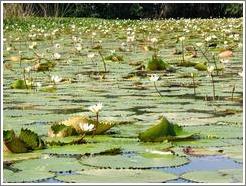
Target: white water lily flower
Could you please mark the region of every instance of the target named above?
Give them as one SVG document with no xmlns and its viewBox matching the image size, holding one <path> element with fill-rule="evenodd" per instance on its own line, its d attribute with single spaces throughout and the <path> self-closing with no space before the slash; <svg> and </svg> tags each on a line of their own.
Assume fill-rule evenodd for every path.
<svg viewBox="0 0 246 186">
<path fill-rule="evenodd" d="M 57 53 L 54 53 L 53 57 L 57 60 L 59 60 L 61 58 L 61 54 Z"/>
<path fill-rule="evenodd" d="M 36 87 L 41 87 L 42 85 L 42 83 L 38 82 L 35 83 Z"/>
<path fill-rule="evenodd" d="M 157 38 L 152 38 L 149 40 L 153 43 L 156 43 L 158 41 Z"/>
<path fill-rule="evenodd" d="M 238 75 L 242 77 L 243 77 L 243 70 L 242 72 L 238 72 Z"/>
<path fill-rule="evenodd" d="M 61 47 L 60 44 L 58 44 L 58 43 L 53 46 L 56 48 L 60 48 Z"/>
<path fill-rule="evenodd" d="M 110 50 L 110 52 L 112 55 L 116 53 L 116 51 L 114 50 Z"/>
<path fill-rule="evenodd" d="M 88 56 L 86 57 L 90 58 L 94 58 L 95 57 L 95 53 L 90 53 L 86 55 Z"/>
<path fill-rule="evenodd" d="M 201 47 L 203 44 L 204 43 L 196 43 L 196 46 Z"/>
<path fill-rule="evenodd" d="M 180 41 L 184 41 L 185 39 L 185 37 L 183 36 L 179 38 Z"/>
<path fill-rule="evenodd" d="M 212 65 L 213 66 L 209 66 L 207 67 L 207 71 L 209 74 L 213 74 L 211 73 L 213 72 L 215 67 Z"/>
<path fill-rule="evenodd" d="M 6 50 L 9 51 L 13 48 L 11 47 L 7 47 Z"/>
<path fill-rule="evenodd" d="M 128 44 L 130 42 L 134 42 L 135 38 L 135 36 L 133 34 L 132 36 L 128 36 L 127 39 Z"/>
<path fill-rule="evenodd" d="M 205 41 L 208 42 L 212 40 L 212 38 L 213 37 L 209 36 L 205 38 Z"/>
<path fill-rule="evenodd" d="M 229 60 L 227 59 L 221 59 L 220 62 L 224 64 L 230 63 L 229 62 Z"/>
<path fill-rule="evenodd" d="M 76 36 L 72 36 L 72 38 L 73 42 L 77 42 L 77 37 Z"/>
<path fill-rule="evenodd" d="M 157 74 L 151 74 L 150 81 L 154 82 L 158 81 L 159 77 Z"/>
<path fill-rule="evenodd" d="M 29 49 L 33 49 L 37 46 L 37 42 L 33 42 L 31 43 L 33 44 L 29 45 Z"/>
<path fill-rule="evenodd" d="M 81 130 L 86 132 L 87 130 L 89 132 L 93 130 L 95 126 L 93 124 L 83 123 L 79 123 L 79 125 L 81 129 Z"/>
<path fill-rule="evenodd" d="M 52 75 L 51 77 L 51 81 L 55 82 L 53 83 L 57 83 L 63 80 L 62 79 L 62 78 L 56 75 Z"/>
<path fill-rule="evenodd" d="M 97 114 L 102 108 L 103 107 L 102 103 L 98 103 L 98 104 L 90 106 L 89 109 L 90 111 Z"/>
<path fill-rule="evenodd" d="M 82 47 L 83 46 L 79 43 L 78 42 L 75 46 L 75 48 L 77 51 L 81 51 Z"/>
<path fill-rule="evenodd" d="M 24 69 L 25 71 L 25 72 L 29 73 L 31 71 L 32 67 L 30 66 L 29 66 Z"/>
</svg>

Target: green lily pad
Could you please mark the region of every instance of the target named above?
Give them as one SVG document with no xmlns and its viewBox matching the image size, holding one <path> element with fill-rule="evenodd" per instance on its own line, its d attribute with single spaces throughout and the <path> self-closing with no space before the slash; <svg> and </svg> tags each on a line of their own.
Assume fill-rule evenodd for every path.
<svg viewBox="0 0 246 186">
<path fill-rule="evenodd" d="M 24 171 L 30 170 L 30 167 L 34 172 L 37 171 L 70 171 L 81 170 L 85 168 L 86 166 L 80 164 L 80 162 L 74 158 L 49 158 L 47 159 L 36 159 L 24 160 L 24 161 L 13 164 L 13 168 L 16 168 L 22 170 L 26 170 Z"/>
<path fill-rule="evenodd" d="M 107 167 L 114 168 L 142 168 L 159 167 L 163 167 L 180 166 L 189 162 L 188 158 L 182 157 L 181 157 L 169 154 L 166 155 L 160 154 L 145 153 L 143 154 L 130 157 L 118 155 L 112 156 L 97 156 L 80 159 L 82 164 L 98 167 L 104 167 L 109 168 Z"/>
<path fill-rule="evenodd" d="M 31 159 L 39 158 L 41 155 L 41 151 L 37 150 L 38 151 L 35 151 L 27 153 L 18 153 L 4 152 L 3 155 L 3 161 L 6 162 L 13 162 L 22 160 Z"/>
<path fill-rule="evenodd" d="M 35 181 L 49 178 L 54 177 L 54 175 L 53 173 L 37 170 L 34 171 L 29 169 L 29 170 L 14 172 L 11 171 L 7 169 L 3 169 L 3 179 L 4 183 L 16 183 L 27 182 L 31 182 Z"/>
<path fill-rule="evenodd" d="M 201 171 L 189 172 L 182 175 L 181 177 L 185 179 L 191 180 L 196 182 L 205 183 L 242 183 L 243 181 L 243 170 L 241 169 L 225 169 L 227 170 L 209 171 Z"/>
<path fill-rule="evenodd" d="M 177 176 L 173 174 L 164 172 L 163 171 L 149 170 L 145 170 L 117 169 L 106 169 L 102 170 L 98 169 L 94 169 L 90 170 L 77 172 L 79 174 L 64 176 L 57 176 L 57 179 L 62 181 L 76 183 L 158 183 L 174 179 L 177 179 Z"/>
<path fill-rule="evenodd" d="M 49 148 L 42 151 L 45 153 L 51 154 L 70 155 L 77 155 L 94 154 L 99 153 L 107 150 L 115 148 L 119 148 L 119 145 L 105 144 L 100 145 L 95 143 L 88 143 L 86 144 L 74 145 L 56 146 L 49 147 Z"/>
<path fill-rule="evenodd" d="M 195 137 L 194 134 L 189 133 L 185 131 L 183 131 L 182 127 L 178 126 L 177 124 L 173 124 L 171 123 L 163 116 L 160 121 L 159 124 L 156 125 L 139 134 L 139 138 L 141 141 L 148 142 L 160 142 L 164 140 L 171 140 L 169 141 L 179 140 L 192 139 Z"/>
</svg>

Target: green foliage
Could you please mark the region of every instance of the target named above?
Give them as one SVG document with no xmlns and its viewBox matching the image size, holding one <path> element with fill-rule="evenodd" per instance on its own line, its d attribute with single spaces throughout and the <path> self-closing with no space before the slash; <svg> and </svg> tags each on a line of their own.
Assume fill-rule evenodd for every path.
<svg viewBox="0 0 246 186">
<path fill-rule="evenodd" d="M 182 62 L 177 65 L 179 66 L 190 67 L 195 66 L 198 64 L 195 62 L 189 61 L 185 61 L 183 62 L 182 60 Z"/>
<path fill-rule="evenodd" d="M 17 80 L 14 81 L 14 83 L 13 81 L 10 87 L 13 89 L 26 89 L 31 87 L 27 85 L 26 85 L 25 81 L 20 79 Z"/>
<path fill-rule="evenodd" d="M 140 133 L 139 134 L 139 139 L 144 142 L 161 142 L 165 140 L 176 141 L 190 139 L 195 139 L 197 136 L 193 134 L 183 131 L 182 127 L 175 124 L 171 123 L 163 116 L 158 124 L 151 127 L 145 131 Z"/>
<path fill-rule="evenodd" d="M 110 60 L 115 62 L 119 61 L 123 61 L 123 56 L 118 55 L 114 54 L 110 55 L 106 57 L 105 56 L 105 60 Z"/>
<path fill-rule="evenodd" d="M 35 149 L 40 149 L 45 148 L 45 145 L 42 139 L 35 133 L 28 129 L 21 129 L 21 131 L 19 137 L 15 136 L 15 134 L 13 130 L 7 130 L 3 132 L 4 140 L 4 142 L 6 146 L 8 149 L 9 150 L 14 153 L 23 153 L 34 150 Z"/>
<path fill-rule="evenodd" d="M 207 64 L 205 63 L 199 63 L 195 65 L 194 68 L 200 71 L 207 71 Z"/>
<path fill-rule="evenodd" d="M 50 71 L 51 69 L 55 67 L 56 63 L 51 61 L 48 61 L 44 63 L 40 63 L 37 69 L 38 72 Z"/>
<path fill-rule="evenodd" d="M 15 134 L 13 130 L 4 130 L 3 132 L 4 142 L 6 146 L 11 152 L 18 153 L 24 153 L 29 151 L 29 150 L 24 142 L 19 139 L 19 138 L 15 136 Z"/>
<path fill-rule="evenodd" d="M 142 141 L 147 142 L 149 141 L 154 142 L 158 142 L 163 141 L 165 137 L 174 136 L 176 136 L 176 134 L 174 130 L 174 125 L 168 121 L 165 117 L 162 117 L 161 121 L 156 125 L 139 134 L 139 139 Z"/>
<path fill-rule="evenodd" d="M 19 139 L 24 142 L 27 146 L 28 148 L 33 149 L 41 149 L 46 146 L 45 145 L 43 141 L 38 135 L 39 134 L 37 134 L 32 131 L 28 129 L 23 129 L 22 127 L 19 137 Z"/>
<path fill-rule="evenodd" d="M 159 70 L 166 70 L 169 66 L 170 68 L 170 65 L 162 60 L 162 59 L 154 55 L 153 54 L 152 59 L 151 58 L 148 62 L 147 68 L 152 71 Z"/>
<path fill-rule="evenodd" d="M 64 125 L 65 124 L 56 124 L 58 123 L 54 124 L 51 127 L 51 134 L 49 135 L 53 136 L 52 135 L 61 137 L 72 136 L 77 134 L 76 130 L 73 127 Z"/>
</svg>

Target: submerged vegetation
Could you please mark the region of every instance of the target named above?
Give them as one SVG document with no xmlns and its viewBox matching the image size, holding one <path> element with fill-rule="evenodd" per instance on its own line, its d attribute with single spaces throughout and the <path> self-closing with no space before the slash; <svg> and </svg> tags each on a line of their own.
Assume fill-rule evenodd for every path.
<svg viewBox="0 0 246 186">
<path fill-rule="evenodd" d="M 243 53 L 242 49 L 243 35 L 243 19 L 203 19 L 129 20 L 108 20 L 87 18 L 42 18 L 30 17 L 23 19 L 8 19 L 4 20 L 3 81 L 4 97 L 3 101 L 4 159 L 4 182 L 68 182 L 170 182 L 182 180 L 193 182 L 242 182 L 243 144 Z M 207 157 L 218 157 L 223 161 L 219 167 L 209 168 L 202 163 L 198 166 L 192 167 L 193 158 Z M 182 174 L 178 172 L 179 168 L 185 170 Z M 228 161 L 233 163 L 227 166 Z"/>
</svg>

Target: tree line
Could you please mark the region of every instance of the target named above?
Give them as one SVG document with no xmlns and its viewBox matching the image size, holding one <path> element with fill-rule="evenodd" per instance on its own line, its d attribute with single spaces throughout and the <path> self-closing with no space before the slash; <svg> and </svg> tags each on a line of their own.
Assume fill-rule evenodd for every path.
<svg viewBox="0 0 246 186">
<path fill-rule="evenodd" d="M 237 3 L 5 3 L 4 6 L 4 17 L 36 16 L 47 17 L 90 17 L 110 19 L 130 19 L 149 18 L 153 19 L 168 18 L 206 18 L 229 17 L 243 17 L 243 4 Z"/>
</svg>

